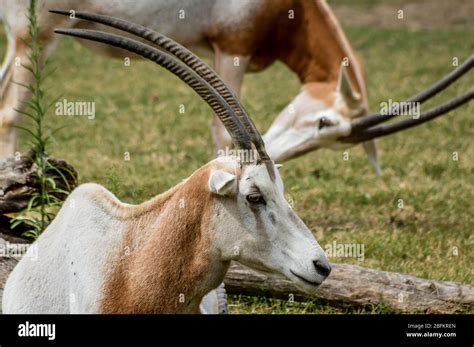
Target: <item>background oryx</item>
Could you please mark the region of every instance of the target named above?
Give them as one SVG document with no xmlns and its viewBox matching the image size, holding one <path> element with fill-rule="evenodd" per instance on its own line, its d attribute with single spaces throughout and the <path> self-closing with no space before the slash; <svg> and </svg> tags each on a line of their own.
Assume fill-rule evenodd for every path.
<svg viewBox="0 0 474 347">
<path fill-rule="evenodd" d="M 60 38 L 52 34 L 52 28 L 60 26 L 92 27 L 98 25 L 51 15 L 46 10 L 50 8 L 85 10 L 101 13 L 133 21 L 160 32 L 197 52 L 214 59 L 214 68 L 238 97 L 245 73 L 263 70 L 276 60 L 284 62 L 299 78 L 302 85 L 301 91 L 276 119 L 263 138 L 273 160 L 281 162 L 319 148 L 344 148 L 351 145 L 337 140 L 349 134 L 351 118 L 364 115 L 367 111 L 367 96 L 362 67 L 328 5 L 322 0 L 243 0 L 239 1 L 217 0 L 143 0 L 139 1 L 117 0 L 102 1 L 86 0 L 43 0 L 38 3 L 38 17 L 45 60 L 54 50 Z M 16 109 L 20 109 L 28 97 L 22 88 L 11 81 L 28 84 L 29 76 L 25 69 L 15 66 L 15 62 L 26 61 L 27 23 L 25 15 L 29 0 L 0 0 L 0 14 L 6 27 L 8 39 L 8 49 L 0 74 L 0 159 L 14 155 L 17 131 L 12 127 L 19 119 Z M 230 138 L 220 121 L 214 115 L 212 123 L 213 139 L 218 150 L 230 145 Z M 123 52 L 89 42 L 82 42 L 95 51 L 122 58 Z M 376 149 L 372 139 L 363 143 L 372 163 L 379 174 Z M 347 74 L 340 70 L 342 62 L 346 65 Z"/>
<path fill-rule="evenodd" d="M 194 89 L 211 107 L 227 129 L 239 155 L 219 157 L 196 171 L 186 180 L 162 194 L 138 206 L 123 204 L 103 187 L 93 184 L 82 185 L 71 194 L 52 223 L 33 245 L 37 259 L 30 258 L 31 248 L 12 272 L 6 283 L 3 299 L 3 312 L 8 313 L 197 313 L 203 296 L 221 283 L 232 259 L 256 269 L 284 275 L 304 291 L 314 291 L 330 273 L 331 269 L 324 253 L 311 232 L 290 207 L 284 197 L 283 183 L 275 165 L 266 152 L 261 137 L 237 99 L 231 99 L 231 94 L 211 69 L 197 71 L 167 53 L 127 38 L 89 30 L 71 29 L 59 32 L 105 43 L 131 51 L 153 61 L 172 72 Z M 185 60 L 202 64 L 187 51 L 174 51 Z"/>
</svg>

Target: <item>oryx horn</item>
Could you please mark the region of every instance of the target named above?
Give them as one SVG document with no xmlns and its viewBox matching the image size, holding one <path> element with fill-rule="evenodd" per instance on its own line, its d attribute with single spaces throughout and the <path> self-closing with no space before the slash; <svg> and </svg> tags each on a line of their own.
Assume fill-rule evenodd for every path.
<svg viewBox="0 0 474 347">
<path fill-rule="evenodd" d="M 266 161 L 270 159 L 265 149 L 264 143 L 253 122 L 237 98 L 224 83 L 214 70 L 213 70 L 190 51 L 176 42 L 162 34 L 149 29 L 144 26 L 113 17 L 86 12 L 79 11 L 74 13 L 75 18 L 91 21 L 115 28 L 129 33 L 148 41 L 154 44 L 163 50 L 176 58 L 190 68 L 196 73 L 218 92 L 237 116 L 243 125 L 247 130 L 251 141 L 254 145 L 261 159 Z M 50 10 L 50 12 L 70 16 L 70 11 L 58 10 Z"/>
<path fill-rule="evenodd" d="M 384 136 L 413 127 L 445 114 L 457 108 L 473 99 L 474 95 L 474 88 L 465 93 L 414 117 L 385 125 L 377 125 L 393 118 L 395 111 L 393 108 L 382 114 L 381 112 L 358 118 L 353 119 L 351 125 L 351 134 L 340 139 L 342 142 L 355 143 L 366 141 L 378 137 Z M 398 109 L 402 109 L 408 113 L 416 103 L 421 104 L 445 89 L 469 71 L 474 65 L 474 55 L 471 55 L 466 61 L 451 72 L 435 83 L 421 92 L 398 104 Z"/>
</svg>

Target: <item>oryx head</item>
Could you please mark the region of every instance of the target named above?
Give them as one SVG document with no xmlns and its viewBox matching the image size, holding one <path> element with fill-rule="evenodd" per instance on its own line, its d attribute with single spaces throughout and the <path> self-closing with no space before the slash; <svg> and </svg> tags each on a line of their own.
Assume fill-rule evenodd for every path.
<svg viewBox="0 0 474 347">
<path fill-rule="evenodd" d="M 227 261 L 234 260 L 255 269 L 266 272 L 282 274 L 294 282 L 296 286 L 305 291 L 314 290 L 329 275 L 331 268 L 324 252 L 315 239 L 312 233 L 289 205 L 284 196 L 284 187 L 279 173 L 273 164 L 267 165 L 258 161 L 242 165 L 237 161 L 228 157 L 220 157 L 214 161 L 219 165 L 212 171 L 209 181 L 209 186 L 212 192 L 220 197 L 217 204 L 214 225 L 217 244 L 223 259 Z M 274 174 L 270 174 L 269 170 L 274 170 Z"/>
<path fill-rule="evenodd" d="M 366 112 L 366 105 L 360 93 L 355 91 L 347 74 L 345 66 L 341 64 L 339 76 L 337 83 L 308 83 L 303 86 L 301 91 L 294 99 L 280 114 L 264 136 L 265 141 L 269 154 L 277 161 L 282 161 L 299 156 L 313 150 L 320 148 L 338 149 L 348 147 L 348 144 L 344 144 L 337 140 L 341 137 L 349 135 L 351 131 L 351 119 L 360 116 Z"/>
<path fill-rule="evenodd" d="M 474 88 L 469 90 L 463 94 L 421 113 L 419 111 L 419 106 L 449 86 L 474 67 L 474 55 L 471 55 L 465 62 L 429 87 L 415 95 L 401 102 L 395 103 L 391 108 L 365 116 L 367 109 L 365 102 L 359 93 L 354 91 L 343 64 L 341 67 L 338 82 L 333 86 L 329 84 L 315 86 L 307 83 L 302 91 L 286 109 L 278 117 L 264 136 L 265 143 L 272 158 L 277 161 L 282 161 L 297 157 L 307 152 L 320 148 L 328 148 L 337 149 L 349 147 L 361 142 L 378 174 L 380 171 L 373 139 L 414 127 L 434 119 L 467 103 L 474 98 Z M 400 109 L 404 117 L 401 121 L 384 124 L 394 116 L 401 115 Z M 310 91 L 316 87 L 316 92 Z"/>
<path fill-rule="evenodd" d="M 207 188 L 215 198 L 215 211 L 209 226 L 213 232 L 212 241 L 219 253 L 222 261 L 227 262 L 234 259 L 253 268 L 283 274 L 304 290 L 314 290 L 329 274 L 331 269 L 327 259 L 311 232 L 290 207 L 284 197 L 283 184 L 277 168 L 267 153 L 262 138 L 244 108 L 213 70 L 186 49 L 165 36 L 138 25 L 110 17 L 81 12 L 76 12 L 74 17 L 101 23 L 134 34 L 157 45 L 160 49 L 125 37 L 84 29 L 61 29 L 56 32 L 104 43 L 125 49 L 155 62 L 173 73 L 195 90 L 211 107 L 222 122 L 231 136 L 236 155 L 220 157 L 209 164 Z M 60 14 L 69 15 L 69 11 L 53 11 Z"/>
</svg>

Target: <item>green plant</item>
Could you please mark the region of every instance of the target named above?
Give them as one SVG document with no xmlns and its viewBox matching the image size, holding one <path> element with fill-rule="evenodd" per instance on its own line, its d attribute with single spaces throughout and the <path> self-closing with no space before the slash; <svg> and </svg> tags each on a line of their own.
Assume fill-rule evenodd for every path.
<svg viewBox="0 0 474 347">
<path fill-rule="evenodd" d="M 122 194 L 122 184 L 119 176 L 117 166 L 113 165 L 106 170 L 106 178 L 108 182 L 108 186 L 110 190 L 114 195 L 118 196 Z"/>
<path fill-rule="evenodd" d="M 46 148 L 52 137 L 53 133 L 59 129 L 52 131 L 44 126 L 44 120 L 48 111 L 55 101 L 47 103 L 43 86 L 45 79 L 52 73 L 46 69 L 47 63 L 46 61 L 44 69 L 41 62 L 42 47 L 38 35 L 38 26 L 36 14 L 36 0 L 31 0 L 28 13 L 28 31 L 30 38 L 28 45 L 30 51 L 28 55 L 28 65 L 21 65 L 31 73 L 33 78 L 31 84 L 22 86 L 28 89 L 32 96 L 26 106 L 26 110 L 16 110 L 32 121 L 31 129 L 25 126 L 16 126 L 30 135 L 30 145 L 32 149 L 30 156 L 35 170 L 34 175 L 39 189 L 33 193 L 26 208 L 17 216 L 12 219 L 11 229 L 21 225 L 27 226 L 27 230 L 22 235 L 28 237 L 37 238 L 53 219 L 57 210 L 64 198 L 71 191 L 71 187 L 65 175 L 76 176 L 66 168 L 59 169 L 47 158 Z M 58 182 L 63 182 L 64 189 L 59 187 Z"/>
</svg>

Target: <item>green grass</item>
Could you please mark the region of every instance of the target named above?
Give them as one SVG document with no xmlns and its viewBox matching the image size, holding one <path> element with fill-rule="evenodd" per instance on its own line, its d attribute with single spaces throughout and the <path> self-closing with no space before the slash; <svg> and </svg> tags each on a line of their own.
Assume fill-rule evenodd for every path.
<svg viewBox="0 0 474 347">
<path fill-rule="evenodd" d="M 236 314 L 253 314 L 257 313 L 278 314 L 312 314 L 316 313 L 321 314 L 369 314 L 396 313 L 383 307 L 372 305 L 365 307 L 361 307 L 355 308 L 348 304 L 341 304 L 337 306 L 331 306 L 327 305 L 323 302 L 315 300 L 314 301 L 302 302 L 282 300 L 261 297 L 251 297 L 239 295 L 229 295 L 229 311 Z"/>
<path fill-rule="evenodd" d="M 382 177 L 375 176 L 360 146 L 350 149 L 350 161 L 343 161 L 342 153 L 325 150 L 317 151 L 285 164 L 281 172 L 285 183 L 287 196 L 295 201 L 294 208 L 312 230 L 322 246 L 335 241 L 339 243 L 361 243 L 365 245 L 365 258 L 363 262 L 353 258 L 333 258 L 332 261 L 357 264 L 371 268 L 408 273 L 421 277 L 474 284 L 473 264 L 474 184 L 474 102 L 447 117 L 379 141 L 379 149 L 384 172 Z M 122 61 L 101 57 L 85 49 L 76 42 L 68 39 L 61 43 L 52 63 L 60 69 L 50 81 L 51 94 L 59 94 L 71 101 L 96 101 L 96 118 L 51 116 L 48 121 L 55 126 L 67 125 L 66 129 L 59 133 L 50 149 L 54 156 L 63 158 L 75 166 L 82 182 L 97 182 L 113 190 L 123 201 L 139 203 L 176 184 L 212 158 L 213 151 L 209 128 L 211 111 L 193 92 L 176 78 L 155 65 L 132 60 L 131 67 L 125 67 Z M 461 62 L 474 51 L 473 32 L 450 31 L 411 32 L 399 29 L 393 30 L 364 27 L 349 27 L 347 32 L 353 45 L 363 56 L 368 77 L 368 86 L 371 109 L 376 110 L 380 102 L 389 99 L 400 100 L 428 85 L 452 69 L 452 57 L 457 56 Z M 282 64 L 275 64 L 263 73 L 247 75 L 243 92 L 243 101 L 261 131 L 267 129 L 276 115 L 298 91 L 299 84 L 295 76 Z M 258 299 L 230 296 L 231 312 L 303 312 L 322 313 L 367 312 L 382 313 L 388 311 L 377 307 L 363 311 L 312 303 L 290 304 L 276 300 Z M 438 98 L 437 103 L 473 86 L 472 74 L 464 78 Z M 399 198 L 404 200 L 405 207 L 402 211 L 396 207 Z M 459 162 L 451 159 L 454 151 L 459 152 Z M 179 114 L 179 104 L 186 106 L 185 114 Z M 130 152 L 131 161 L 124 161 L 124 152 Z M 453 247 L 458 248 L 458 256 L 453 255 Z"/>
<path fill-rule="evenodd" d="M 351 0 L 329 0 L 328 2 L 331 7 L 342 6 L 347 6 L 353 8 L 361 8 L 370 10 L 371 9 L 378 5 L 383 5 L 385 4 L 394 6 L 403 4 L 411 0 L 355 0 L 357 1 Z"/>
</svg>

